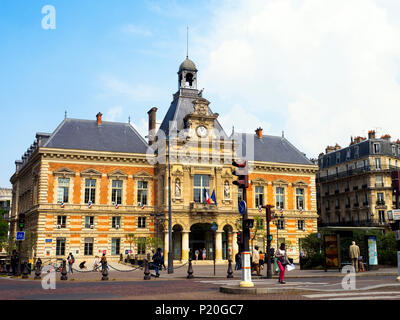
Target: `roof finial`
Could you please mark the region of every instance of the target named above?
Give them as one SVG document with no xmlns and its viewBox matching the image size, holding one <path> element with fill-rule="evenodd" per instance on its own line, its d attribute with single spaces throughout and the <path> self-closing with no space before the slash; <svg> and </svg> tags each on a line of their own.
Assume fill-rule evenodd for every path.
<svg viewBox="0 0 400 320">
<path fill-rule="evenodd" d="M 282 138 L 284 138 L 284 131 L 282 131 Z"/>
<path fill-rule="evenodd" d="M 66 120 L 67 117 L 67 111 L 65 109 L 65 115 L 64 116 Z"/>
<path fill-rule="evenodd" d="M 188 60 L 188 39 L 189 35 L 188 37 L 189 30 L 189 27 L 187 25 L 187 53 L 186 57 Z"/>
<path fill-rule="evenodd" d="M 128 118 L 128 122 L 130 125 L 130 121 L 131 119 L 129 114 Z"/>
</svg>

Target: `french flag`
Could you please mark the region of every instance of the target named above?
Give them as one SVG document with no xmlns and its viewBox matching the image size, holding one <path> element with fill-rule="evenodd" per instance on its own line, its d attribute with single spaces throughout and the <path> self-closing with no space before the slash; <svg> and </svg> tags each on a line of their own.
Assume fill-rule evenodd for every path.
<svg viewBox="0 0 400 320">
<path fill-rule="evenodd" d="M 205 201 L 209 204 L 211 204 L 211 200 L 210 199 L 207 191 L 205 187 L 204 190 L 204 195 Z"/>
<path fill-rule="evenodd" d="M 215 194 L 215 190 L 213 190 L 211 197 L 211 198 L 214 202 L 217 207 L 216 195 Z"/>
</svg>

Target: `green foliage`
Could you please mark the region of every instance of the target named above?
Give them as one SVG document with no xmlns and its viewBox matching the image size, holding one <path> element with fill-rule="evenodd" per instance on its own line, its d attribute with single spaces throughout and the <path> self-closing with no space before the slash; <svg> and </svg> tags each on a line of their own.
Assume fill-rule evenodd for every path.
<svg viewBox="0 0 400 320">
<path fill-rule="evenodd" d="M 3 217 L 3 213 L 7 212 L 3 209 L 0 209 L 0 247 L 5 247 L 6 244 L 8 240 L 8 223 Z"/>
<path fill-rule="evenodd" d="M 37 242 L 37 233 L 32 231 L 25 231 L 25 241 L 24 239 L 21 243 L 21 252 L 22 256 L 26 257 L 26 258 L 34 256 L 33 255 L 33 251 L 35 250 Z"/>
<path fill-rule="evenodd" d="M 316 233 L 311 233 L 306 237 L 302 239 L 301 240 L 301 246 L 300 250 L 303 250 L 306 256 L 311 257 L 317 254 L 319 254 L 321 249 L 323 245 L 323 238 L 321 234 L 321 239 L 318 238 L 318 234 Z"/>
</svg>

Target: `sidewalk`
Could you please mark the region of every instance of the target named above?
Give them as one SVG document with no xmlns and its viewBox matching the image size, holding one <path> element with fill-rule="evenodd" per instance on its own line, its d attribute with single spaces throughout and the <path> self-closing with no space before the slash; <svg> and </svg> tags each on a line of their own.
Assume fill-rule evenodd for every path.
<svg viewBox="0 0 400 320">
<path fill-rule="evenodd" d="M 117 263 L 111 263 L 108 275 L 109 281 L 136 281 L 143 280 L 144 276 L 144 270 L 139 268 Z M 214 265 L 192 265 L 193 269 L 193 275 L 195 279 L 227 279 L 227 265 L 216 265 L 214 274 Z M 296 278 L 300 279 L 313 278 L 322 278 L 333 277 L 342 278 L 344 274 L 336 270 L 329 270 L 326 272 L 323 270 L 299 270 L 296 264 L 296 269 L 286 273 L 285 279 Z M 168 274 L 168 270 L 160 270 L 160 277 L 156 280 L 168 280 L 187 279 L 188 264 L 183 265 L 174 265 L 174 273 Z M 68 274 L 68 281 L 88 282 L 97 281 L 101 281 L 102 275 L 100 271 L 82 272 L 74 271 L 74 274 Z M 382 268 L 377 270 L 360 273 L 357 273 L 357 277 L 380 276 L 397 276 L 397 268 Z M 252 275 L 252 279 L 266 279 L 266 269 L 261 271 L 261 276 Z M 241 270 L 233 271 L 234 279 L 241 279 Z M 33 271 L 29 278 L 32 281 L 35 275 Z M 278 275 L 273 273 L 273 279 L 277 279 Z M 57 273 L 57 280 L 61 277 L 61 273 Z M 150 274 L 155 274 L 155 270 L 150 270 Z M 120 270 L 116 272 L 113 268 Z M 152 277 L 152 280 L 156 279 Z"/>
</svg>

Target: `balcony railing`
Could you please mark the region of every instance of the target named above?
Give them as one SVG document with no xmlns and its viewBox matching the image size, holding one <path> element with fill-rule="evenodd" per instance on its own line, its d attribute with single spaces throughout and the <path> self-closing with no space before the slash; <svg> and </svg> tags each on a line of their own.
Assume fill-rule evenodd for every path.
<svg viewBox="0 0 400 320">
<path fill-rule="evenodd" d="M 358 186 L 353 186 L 353 190 L 358 190 Z"/>
<path fill-rule="evenodd" d="M 359 203 L 354 203 L 354 207 L 358 208 L 359 207 Z"/>
<path fill-rule="evenodd" d="M 377 221 L 366 220 L 362 220 L 358 221 L 350 221 L 332 222 L 328 223 L 326 222 L 322 222 L 318 224 L 318 227 L 383 227 L 388 224 L 386 223 L 381 223 Z"/>
<path fill-rule="evenodd" d="M 384 206 L 385 205 L 385 201 L 383 200 L 377 200 L 376 203 L 377 206 Z"/>
<path fill-rule="evenodd" d="M 362 167 L 341 172 L 333 174 L 326 176 L 322 176 L 316 179 L 317 183 L 323 183 L 321 182 L 331 181 L 342 178 L 358 175 L 370 172 L 387 172 L 396 171 L 400 170 L 400 167 L 384 165 L 380 165 L 382 166 L 370 166 Z"/>
</svg>

